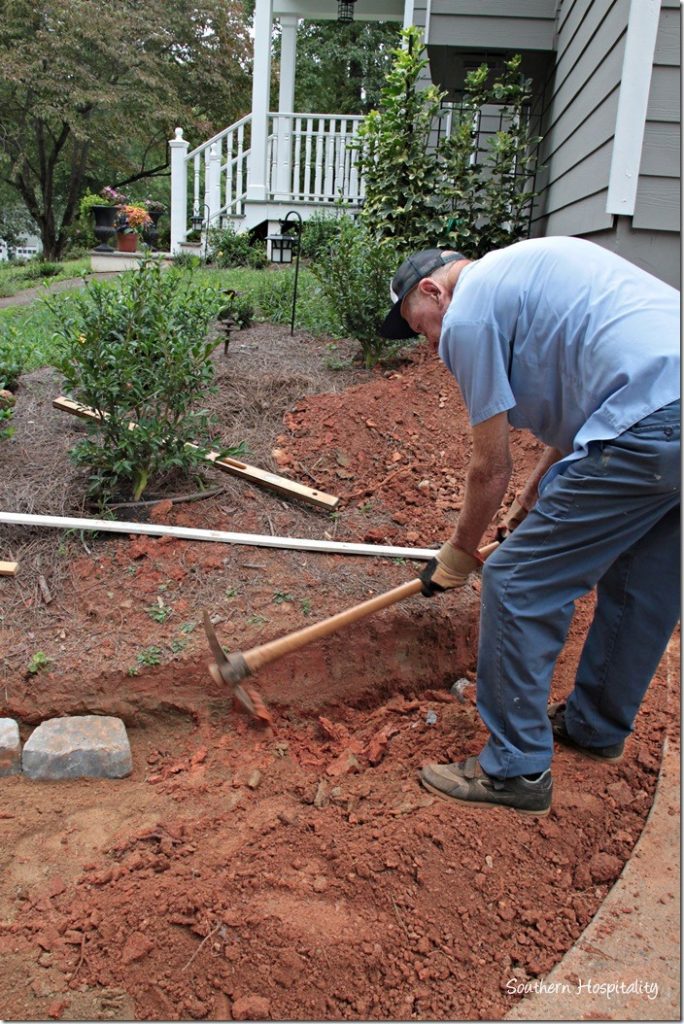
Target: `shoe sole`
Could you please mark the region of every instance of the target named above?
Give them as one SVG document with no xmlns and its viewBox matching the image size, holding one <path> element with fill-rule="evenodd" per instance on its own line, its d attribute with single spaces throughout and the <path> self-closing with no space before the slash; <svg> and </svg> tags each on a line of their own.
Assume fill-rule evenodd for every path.
<svg viewBox="0 0 684 1024">
<path fill-rule="evenodd" d="M 618 763 L 624 759 L 624 751 L 618 755 L 612 756 L 606 756 L 594 753 L 588 748 L 576 745 L 573 741 L 554 735 L 554 739 L 559 745 L 580 755 L 588 759 L 608 764 L 613 764 Z"/>
<path fill-rule="evenodd" d="M 548 815 L 550 811 L 550 806 L 543 810 L 533 810 L 521 808 L 508 804 L 498 803 L 493 801 L 477 800 L 469 800 L 447 794 L 430 784 L 421 779 L 421 785 L 444 801 L 456 802 L 462 805 L 474 807 L 485 807 L 490 809 L 498 807 L 505 809 L 512 810 L 523 815 L 540 817 Z"/>
</svg>

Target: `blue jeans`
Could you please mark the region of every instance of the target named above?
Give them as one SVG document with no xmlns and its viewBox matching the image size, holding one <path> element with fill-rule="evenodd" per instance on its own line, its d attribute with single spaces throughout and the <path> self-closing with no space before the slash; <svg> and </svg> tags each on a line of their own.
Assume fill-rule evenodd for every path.
<svg viewBox="0 0 684 1024">
<path fill-rule="evenodd" d="M 566 710 L 565 723 L 572 738 L 586 746 L 607 746 L 619 742 L 632 731 L 635 716 L 679 617 L 680 595 L 680 407 L 678 401 L 648 416 L 612 441 L 592 443 L 586 456 L 573 462 L 549 483 L 533 511 L 486 563 L 483 572 L 477 687 L 478 710 L 491 735 L 479 758 L 486 773 L 502 778 L 543 771 L 551 765 L 553 743 L 547 705 L 555 662 L 565 642 L 577 598 L 596 587 L 597 603 Z"/>
</svg>

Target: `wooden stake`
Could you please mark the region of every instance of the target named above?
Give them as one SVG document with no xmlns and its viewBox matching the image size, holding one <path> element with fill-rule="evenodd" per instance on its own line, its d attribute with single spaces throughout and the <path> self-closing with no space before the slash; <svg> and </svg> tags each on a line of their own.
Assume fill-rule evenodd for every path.
<svg viewBox="0 0 684 1024">
<path fill-rule="evenodd" d="M 250 483 L 270 489 L 287 496 L 321 507 L 332 510 L 339 504 L 339 497 L 328 494 L 270 472 L 258 468 L 228 457 L 221 458 L 220 453 L 212 451 L 203 457 L 222 471 L 245 480 Z M 57 409 L 85 419 L 99 421 L 102 417 L 97 411 L 64 397 L 59 397 L 53 400 L 53 407 Z M 197 450 L 197 445 L 187 443 L 185 447 Z M 134 429 L 137 425 L 133 422 L 128 422 L 129 429 Z"/>
</svg>

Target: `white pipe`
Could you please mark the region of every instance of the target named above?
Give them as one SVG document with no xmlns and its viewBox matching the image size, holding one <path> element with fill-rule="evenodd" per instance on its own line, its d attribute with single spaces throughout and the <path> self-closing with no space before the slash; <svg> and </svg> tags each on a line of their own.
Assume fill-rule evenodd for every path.
<svg viewBox="0 0 684 1024">
<path fill-rule="evenodd" d="M 326 541 L 302 538 L 292 538 L 163 525 L 149 523 L 145 524 L 128 522 L 19 513 L 0 512 L 0 523 L 51 528 L 148 535 L 155 536 L 169 536 L 184 540 L 195 540 L 261 547 L 283 548 L 292 550 L 363 556 L 401 558 L 427 561 L 436 555 L 436 550 L 417 548 L 407 548 L 381 545 Z"/>
</svg>

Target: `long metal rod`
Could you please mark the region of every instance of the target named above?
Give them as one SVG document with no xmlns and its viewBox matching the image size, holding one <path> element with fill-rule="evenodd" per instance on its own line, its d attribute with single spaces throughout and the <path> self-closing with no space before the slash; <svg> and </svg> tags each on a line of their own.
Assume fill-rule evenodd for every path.
<svg viewBox="0 0 684 1024">
<path fill-rule="evenodd" d="M 155 524 L 54 516 L 22 513 L 0 512 L 0 524 L 32 526 L 51 528 L 159 536 L 169 536 L 185 540 L 193 540 L 324 553 L 376 557 L 403 558 L 411 560 L 427 561 L 436 555 L 436 551 L 431 549 L 398 547 L 385 545 L 364 544 L 242 533 Z"/>
</svg>

